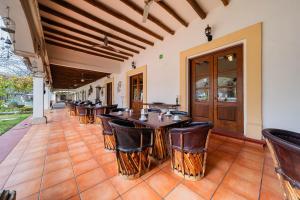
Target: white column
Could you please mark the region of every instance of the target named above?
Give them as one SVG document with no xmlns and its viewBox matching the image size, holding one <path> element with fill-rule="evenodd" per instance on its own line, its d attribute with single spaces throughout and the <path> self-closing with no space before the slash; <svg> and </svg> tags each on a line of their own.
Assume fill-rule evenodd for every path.
<svg viewBox="0 0 300 200">
<path fill-rule="evenodd" d="M 32 122 L 33 124 L 37 124 L 46 123 L 47 121 L 45 116 L 44 115 L 44 86 L 43 73 L 41 72 L 35 72 L 33 76 L 33 113 Z"/>
<path fill-rule="evenodd" d="M 44 102 L 44 110 L 49 110 L 50 108 L 51 93 L 51 92 L 48 86 L 45 86 Z"/>
</svg>

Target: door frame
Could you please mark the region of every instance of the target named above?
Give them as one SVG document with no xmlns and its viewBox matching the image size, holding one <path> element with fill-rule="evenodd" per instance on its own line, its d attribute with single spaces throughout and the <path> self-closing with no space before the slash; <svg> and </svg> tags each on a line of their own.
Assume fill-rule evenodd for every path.
<svg viewBox="0 0 300 200">
<path fill-rule="evenodd" d="M 245 89 L 246 89 L 245 85 L 246 83 L 244 79 L 245 79 L 245 63 L 244 58 L 245 60 L 245 55 L 244 51 L 245 49 L 244 44 L 245 46 L 244 41 L 242 41 L 236 44 L 233 44 L 227 47 L 222 47 L 210 52 L 206 52 L 201 55 L 195 56 L 189 58 L 188 67 L 189 74 L 187 79 L 188 83 L 187 88 L 188 86 L 188 96 L 187 94 L 188 100 L 187 102 L 188 106 L 188 112 L 191 113 L 191 99 L 192 101 L 191 87 L 192 83 L 191 76 L 192 75 L 190 70 L 192 67 L 192 60 L 205 57 L 212 56 L 213 58 L 212 63 L 213 71 L 214 71 L 210 78 L 213 77 L 211 82 L 210 82 L 212 90 L 213 90 L 213 95 L 210 94 L 210 98 L 212 99 L 212 104 L 213 104 L 212 108 L 213 116 L 213 121 L 215 120 L 216 114 L 216 103 L 215 99 L 217 94 L 216 93 L 216 79 L 214 79 L 215 75 L 215 70 L 216 66 L 215 61 L 215 56 L 222 53 L 229 51 L 234 48 L 242 47 L 242 76 L 243 81 L 242 84 L 242 92 L 241 90 L 242 97 L 243 117 L 243 133 L 241 134 L 245 135 L 245 115 L 246 117 L 245 111 L 246 105 L 244 101 L 245 99 Z M 227 136 L 228 135 L 234 136 L 241 133 L 234 133 L 228 132 Z M 221 131 L 225 133 L 228 131 L 224 130 Z M 240 138 L 242 136 L 236 136 Z"/>
<path fill-rule="evenodd" d="M 188 96 L 189 87 L 188 89 L 189 77 L 188 79 L 189 71 L 189 59 L 196 57 L 225 48 L 226 48 L 243 43 L 243 56 L 244 94 L 244 137 L 261 141 L 262 137 L 261 130 L 262 132 L 262 23 L 258 23 L 227 35 L 216 39 L 212 41 L 186 50 L 180 53 L 180 102 L 182 110 L 188 110 Z"/>
<path fill-rule="evenodd" d="M 106 100 L 107 102 L 107 97 L 106 96 L 107 96 L 106 92 L 107 88 L 106 89 L 107 83 L 110 83 L 111 81 L 112 85 L 112 103 L 113 105 L 115 101 L 114 98 L 114 77 L 110 77 L 112 78 L 106 78 L 104 81 L 105 89 L 105 103 L 107 103 Z M 100 101 L 101 99 L 101 93 L 100 95 Z"/>
<path fill-rule="evenodd" d="M 143 103 L 147 103 L 147 65 L 143 65 L 145 66 L 138 67 L 135 69 L 134 69 L 127 71 L 126 76 L 126 86 L 125 101 L 125 105 L 126 107 L 130 107 L 130 80 L 131 76 L 133 76 L 139 74 L 143 74 Z"/>
<path fill-rule="evenodd" d="M 113 103 L 113 99 L 112 95 L 113 91 L 112 82 L 108 82 L 104 85 L 106 85 L 106 104 L 108 105 L 112 105 Z M 108 88 L 109 90 L 108 85 L 109 83 L 111 86 L 110 90 L 111 88 L 111 104 L 108 104 Z"/>
<path fill-rule="evenodd" d="M 243 73 L 243 128 L 243 133 L 244 137 L 246 135 L 246 131 L 245 129 L 247 122 L 247 115 L 246 111 L 247 107 L 246 100 L 246 95 L 247 89 L 246 85 L 247 83 L 245 79 L 246 79 L 247 75 L 246 68 L 247 68 L 245 60 L 246 60 L 245 49 L 246 51 L 246 41 L 244 40 L 237 42 L 214 49 L 210 51 L 205 52 L 195 55 L 188 57 L 188 68 L 187 66 L 188 73 L 187 82 L 188 80 L 187 89 L 187 97 L 188 99 L 186 103 L 187 103 L 187 109 L 189 113 L 191 112 L 190 107 L 191 109 L 190 100 L 191 96 L 190 91 L 191 90 L 190 85 L 191 80 L 190 79 L 190 73 L 191 63 L 192 59 L 194 59 L 198 57 L 205 56 L 207 55 L 221 52 L 231 48 L 238 47 L 236 46 L 242 45 L 243 49 L 242 51 L 243 53 L 242 57 L 243 61 L 243 65 L 242 69 Z"/>
</svg>

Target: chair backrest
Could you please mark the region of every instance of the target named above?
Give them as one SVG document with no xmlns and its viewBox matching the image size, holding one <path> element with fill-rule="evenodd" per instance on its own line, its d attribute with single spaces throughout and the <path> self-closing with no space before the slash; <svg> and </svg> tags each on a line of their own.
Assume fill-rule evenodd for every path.
<svg viewBox="0 0 300 200">
<path fill-rule="evenodd" d="M 98 116 L 102 114 L 106 114 L 105 113 L 106 108 L 104 107 L 97 107 L 97 105 L 94 109 L 94 113 L 97 117 Z"/>
<path fill-rule="evenodd" d="M 86 115 L 87 113 L 87 111 L 85 107 L 83 106 L 76 106 L 77 111 L 79 115 Z"/>
<path fill-rule="evenodd" d="M 188 126 L 183 128 L 174 128 L 170 130 L 171 143 L 171 147 L 180 151 L 195 152 L 203 152 L 205 149 L 206 142 L 209 131 L 212 127 L 212 123 L 208 122 L 202 122 L 200 123 L 192 123 Z"/>
<path fill-rule="evenodd" d="M 263 129 L 263 135 L 272 145 L 276 160 L 278 161 L 278 169 L 275 170 L 282 175 L 286 180 L 290 182 L 291 185 L 300 189 L 300 133 L 293 132 L 279 129 Z"/>
<path fill-rule="evenodd" d="M 161 113 L 161 109 L 155 108 L 150 108 L 149 107 L 148 112 Z"/>
<path fill-rule="evenodd" d="M 114 134 L 112 132 L 112 128 L 110 124 L 108 123 L 111 121 L 117 118 L 113 116 L 108 114 L 100 114 L 99 116 L 101 120 L 101 122 L 103 129 L 103 134 L 106 135 L 110 135 Z"/>
<path fill-rule="evenodd" d="M 187 115 L 189 115 L 188 112 L 184 111 L 171 111 L 169 112 L 173 115 L 189 116 Z"/>
<path fill-rule="evenodd" d="M 109 110 L 112 112 L 119 112 L 120 111 L 124 112 L 125 110 L 125 108 L 116 108 Z"/>
<path fill-rule="evenodd" d="M 106 114 L 109 114 L 112 110 L 117 108 L 118 106 L 118 104 L 112 104 L 114 105 L 110 105 L 106 106 Z"/>
<path fill-rule="evenodd" d="M 116 149 L 120 151 L 127 152 L 139 152 L 143 150 L 144 148 L 149 147 L 153 147 L 153 136 L 154 130 L 149 128 L 135 128 L 133 123 L 129 121 L 121 120 L 112 120 L 110 123 L 113 129 L 116 141 Z"/>
</svg>

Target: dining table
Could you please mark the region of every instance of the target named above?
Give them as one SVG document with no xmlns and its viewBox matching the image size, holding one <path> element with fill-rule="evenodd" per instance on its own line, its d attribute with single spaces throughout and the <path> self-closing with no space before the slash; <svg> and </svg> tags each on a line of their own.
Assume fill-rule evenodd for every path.
<svg viewBox="0 0 300 200">
<path fill-rule="evenodd" d="M 123 112 L 111 112 L 110 115 L 120 119 L 131 121 L 135 123 L 137 127 L 148 127 L 154 129 L 154 145 L 152 153 L 152 157 L 153 157 L 158 161 L 164 161 L 169 158 L 170 153 L 169 150 L 169 138 L 168 133 L 169 129 L 177 127 L 181 127 L 184 123 L 190 122 L 191 118 L 186 116 L 180 116 L 180 120 L 174 120 L 174 116 L 172 115 L 167 115 L 163 114 L 161 118 L 159 117 L 160 113 L 153 112 L 149 112 L 147 115 L 147 120 L 140 120 L 141 116 L 141 112 L 133 112 L 125 111 Z"/>
</svg>

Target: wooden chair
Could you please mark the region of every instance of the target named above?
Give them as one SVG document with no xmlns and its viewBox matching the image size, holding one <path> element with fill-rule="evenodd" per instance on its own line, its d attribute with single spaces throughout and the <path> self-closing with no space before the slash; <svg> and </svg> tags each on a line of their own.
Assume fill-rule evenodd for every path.
<svg viewBox="0 0 300 200">
<path fill-rule="evenodd" d="M 0 199 L 3 200 L 16 200 L 16 191 L 12 190 L 0 190 Z"/>
<path fill-rule="evenodd" d="M 194 180 L 199 180 L 204 176 L 206 164 L 207 151 L 209 134 L 212 127 L 212 124 L 208 122 L 191 122 L 188 127 L 180 128 L 175 128 L 171 129 L 169 134 L 171 151 L 171 165 L 173 172 L 187 179 Z"/>
<path fill-rule="evenodd" d="M 71 103 L 68 103 L 68 105 L 70 116 L 76 116 L 76 108 L 75 104 Z"/>
<path fill-rule="evenodd" d="M 110 123 L 112 127 L 116 142 L 116 153 L 118 166 L 118 170 L 119 174 L 129 179 L 138 178 L 149 170 L 150 164 L 150 154 L 152 153 L 153 145 L 153 136 L 154 130 L 149 128 L 135 128 L 133 123 L 128 121 L 120 120 L 112 120 Z"/>
<path fill-rule="evenodd" d="M 105 112 L 106 108 L 104 107 L 95 107 L 94 110 L 94 117 L 95 123 L 100 124 L 101 124 L 101 120 L 100 115 L 105 114 Z"/>
<path fill-rule="evenodd" d="M 117 108 L 118 106 L 118 104 L 114 104 L 112 105 L 108 105 L 106 108 L 106 110 L 105 114 L 109 114 L 112 110 Z"/>
<path fill-rule="evenodd" d="M 275 166 L 275 170 L 281 183 L 284 193 L 285 199 L 292 200 L 300 200 L 300 134 L 293 132 L 284 130 L 276 129 L 263 129 L 263 135 L 266 139 L 267 145 L 270 150 L 273 161 Z"/>
<path fill-rule="evenodd" d="M 114 119 L 116 119 L 115 117 L 107 114 L 100 114 L 99 116 L 100 120 L 103 130 L 104 144 L 104 148 L 109 151 L 115 151 L 116 149 L 115 139 L 113 134 L 111 125 L 108 123 Z"/>
<path fill-rule="evenodd" d="M 87 110 L 84 106 L 76 106 L 77 115 L 80 123 L 83 124 L 87 124 L 89 121 Z"/>
</svg>

